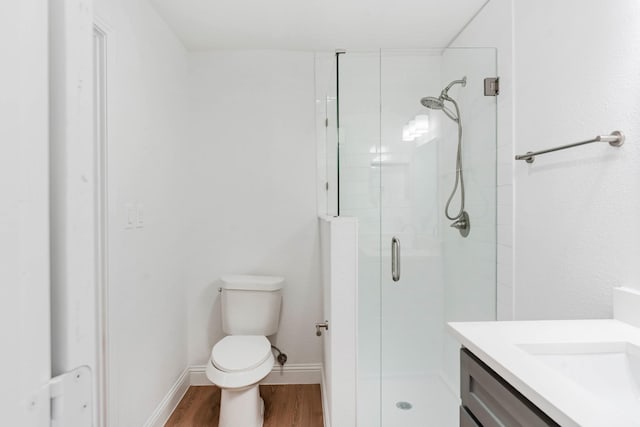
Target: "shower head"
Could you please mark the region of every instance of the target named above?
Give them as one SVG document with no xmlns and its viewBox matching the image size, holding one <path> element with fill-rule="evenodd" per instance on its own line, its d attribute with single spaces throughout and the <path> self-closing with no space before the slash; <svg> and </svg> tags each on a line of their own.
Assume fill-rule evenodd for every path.
<svg viewBox="0 0 640 427">
<path fill-rule="evenodd" d="M 420 101 L 423 106 L 430 109 L 436 110 L 440 110 L 444 108 L 444 100 L 441 98 L 432 97 L 428 96 L 429 97 L 423 97 Z"/>
<path fill-rule="evenodd" d="M 421 104 L 425 107 L 432 110 L 440 110 L 444 112 L 449 118 L 456 122 L 459 120 L 459 116 L 458 107 L 456 101 L 449 97 L 445 94 L 437 98 L 435 97 L 425 97 L 420 100 Z M 456 112 L 454 112 L 445 106 L 444 101 L 449 101 L 455 106 Z"/>
<path fill-rule="evenodd" d="M 466 76 L 461 79 L 453 81 L 442 90 L 440 96 L 436 98 L 431 96 L 423 97 L 419 102 L 426 108 L 434 110 L 441 110 L 451 119 L 457 123 L 459 120 L 459 110 L 456 101 L 448 95 L 448 92 L 454 85 L 459 84 L 465 87 L 466 85 Z M 444 101 L 448 101 L 454 104 L 456 111 L 455 113 L 445 106 Z"/>
</svg>

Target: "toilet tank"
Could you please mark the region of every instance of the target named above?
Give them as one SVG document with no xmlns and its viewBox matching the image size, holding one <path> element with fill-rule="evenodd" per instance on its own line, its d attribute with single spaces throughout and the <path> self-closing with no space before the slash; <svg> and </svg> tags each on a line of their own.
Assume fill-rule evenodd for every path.
<svg viewBox="0 0 640 427">
<path fill-rule="evenodd" d="M 225 334 L 230 335 L 261 335 L 268 336 L 277 332 L 279 323 L 284 278 L 272 276 L 257 276 L 242 275 L 238 276 L 222 276 L 221 297 L 222 326 Z"/>
</svg>

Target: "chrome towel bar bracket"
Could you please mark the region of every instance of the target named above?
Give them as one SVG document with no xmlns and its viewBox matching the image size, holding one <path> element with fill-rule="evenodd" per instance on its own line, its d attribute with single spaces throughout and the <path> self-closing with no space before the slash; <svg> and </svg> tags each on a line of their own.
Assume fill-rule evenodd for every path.
<svg viewBox="0 0 640 427">
<path fill-rule="evenodd" d="M 578 146 L 596 142 L 607 142 L 612 146 L 619 147 L 623 145 L 625 140 L 625 136 L 623 132 L 619 131 L 615 131 L 608 135 L 599 135 L 592 139 L 575 143 L 565 145 L 549 149 L 532 152 L 528 152 L 522 155 L 516 155 L 515 160 L 524 160 L 528 163 L 533 163 L 535 159 L 535 156 L 539 155 L 571 148 Z"/>
</svg>

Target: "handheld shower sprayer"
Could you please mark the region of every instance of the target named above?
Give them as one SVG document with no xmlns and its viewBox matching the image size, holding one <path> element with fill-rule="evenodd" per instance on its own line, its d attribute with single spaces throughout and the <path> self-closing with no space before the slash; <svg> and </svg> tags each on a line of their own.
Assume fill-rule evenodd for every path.
<svg viewBox="0 0 640 427">
<path fill-rule="evenodd" d="M 441 110 L 452 120 L 458 125 L 458 141 L 456 161 L 456 170 L 454 187 L 447 201 L 445 209 L 445 216 L 450 220 L 454 221 L 452 227 L 458 229 L 460 233 L 463 237 L 467 237 L 470 230 L 470 222 L 468 213 L 464 210 L 465 206 L 465 195 L 463 171 L 462 160 L 462 125 L 459 107 L 457 103 L 448 93 L 453 86 L 459 84 L 463 87 L 466 87 L 467 80 L 465 75 L 462 79 L 451 81 L 441 92 L 439 97 L 423 97 L 419 102 L 425 107 L 432 110 Z M 450 204 L 460 186 L 460 207 L 459 211 L 455 216 L 449 213 Z M 453 104 L 455 111 L 446 106 L 445 101 Z"/>
<path fill-rule="evenodd" d="M 421 99 L 421 104 L 428 109 L 437 110 L 441 110 L 451 119 L 458 123 L 460 115 L 456 101 L 448 95 L 449 90 L 455 85 L 459 84 L 464 88 L 466 85 L 466 76 L 461 79 L 453 81 L 442 90 L 439 97 L 434 97 L 428 96 Z M 446 101 L 453 103 L 456 109 L 455 113 L 448 108 L 445 104 Z"/>
</svg>

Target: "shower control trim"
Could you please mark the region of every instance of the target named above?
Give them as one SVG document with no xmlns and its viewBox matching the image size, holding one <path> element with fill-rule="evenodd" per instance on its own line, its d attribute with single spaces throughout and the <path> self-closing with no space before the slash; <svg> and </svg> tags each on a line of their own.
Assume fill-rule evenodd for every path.
<svg viewBox="0 0 640 427">
<path fill-rule="evenodd" d="M 463 211 L 459 218 L 450 225 L 453 228 L 457 229 L 462 237 L 468 237 L 470 230 L 470 219 L 468 213 L 465 211 Z"/>
<path fill-rule="evenodd" d="M 401 266 L 400 265 L 400 240 L 395 236 L 393 236 L 391 244 L 391 262 L 392 278 L 394 282 L 398 282 L 400 279 Z"/>
</svg>

